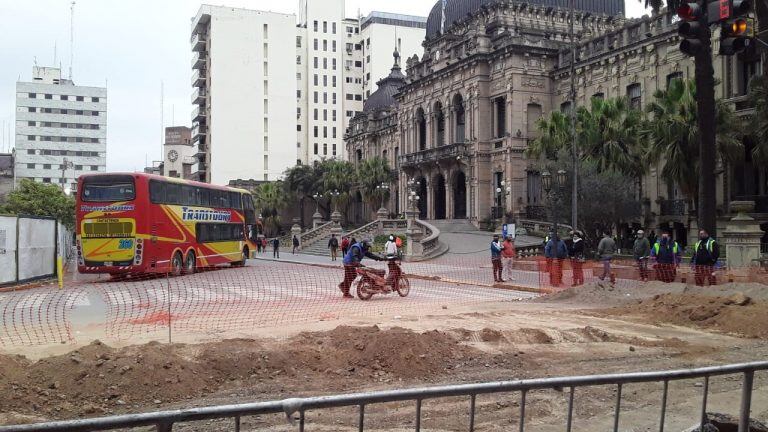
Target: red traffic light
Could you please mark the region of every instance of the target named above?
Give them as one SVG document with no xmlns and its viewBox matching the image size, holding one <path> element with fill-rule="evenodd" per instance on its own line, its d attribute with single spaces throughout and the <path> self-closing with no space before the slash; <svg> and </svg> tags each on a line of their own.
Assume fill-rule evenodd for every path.
<svg viewBox="0 0 768 432">
<path fill-rule="evenodd" d="M 683 3 L 677 10 L 677 14 L 682 20 L 687 21 L 694 21 L 698 19 L 702 14 L 702 10 L 700 6 L 696 3 Z"/>
</svg>

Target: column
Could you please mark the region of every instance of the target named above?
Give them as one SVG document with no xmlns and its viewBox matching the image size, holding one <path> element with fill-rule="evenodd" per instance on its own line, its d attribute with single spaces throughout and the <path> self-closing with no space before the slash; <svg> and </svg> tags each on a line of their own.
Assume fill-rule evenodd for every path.
<svg viewBox="0 0 768 432">
<path fill-rule="evenodd" d="M 434 220 L 434 187 L 433 180 L 430 174 L 424 177 L 428 178 L 426 192 L 427 190 L 427 217 L 426 219 L 430 220 Z"/>
<path fill-rule="evenodd" d="M 430 112 L 426 116 L 426 149 L 433 148 L 433 136 L 434 138 L 433 129 L 434 125 L 433 116 Z"/>
<path fill-rule="evenodd" d="M 447 219 L 451 220 L 455 218 L 454 215 L 454 204 L 453 206 L 454 198 L 454 190 L 453 186 L 454 182 L 450 172 L 453 170 L 447 170 L 443 177 L 446 179 L 445 190 L 446 188 L 446 194 L 445 200 L 446 210 L 445 214 Z"/>
<path fill-rule="evenodd" d="M 453 105 L 449 105 L 447 110 L 449 114 L 447 118 L 448 125 L 447 130 L 447 144 L 453 144 L 457 141 L 455 140 L 456 134 L 456 126 L 455 122 L 456 116 L 455 109 Z"/>
</svg>

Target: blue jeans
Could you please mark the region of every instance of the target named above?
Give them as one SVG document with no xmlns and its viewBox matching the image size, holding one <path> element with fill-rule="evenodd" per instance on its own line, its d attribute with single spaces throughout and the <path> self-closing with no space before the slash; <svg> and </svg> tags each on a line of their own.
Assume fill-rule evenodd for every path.
<svg viewBox="0 0 768 432">
<path fill-rule="evenodd" d="M 606 277 L 610 277 L 611 269 L 611 262 L 612 258 L 600 258 L 603 263 L 603 275 L 599 278 L 603 281 Z"/>
</svg>

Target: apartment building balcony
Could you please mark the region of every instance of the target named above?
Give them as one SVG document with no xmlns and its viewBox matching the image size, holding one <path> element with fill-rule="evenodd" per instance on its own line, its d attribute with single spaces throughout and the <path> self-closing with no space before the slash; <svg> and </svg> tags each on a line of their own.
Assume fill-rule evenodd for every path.
<svg viewBox="0 0 768 432">
<path fill-rule="evenodd" d="M 204 87 L 206 83 L 207 75 L 207 71 L 204 67 L 200 69 L 194 69 L 192 75 L 191 82 L 193 87 Z"/>
<path fill-rule="evenodd" d="M 205 122 L 207 118 L 207 110 L 206 110 L 204 105 L 197 105 L 192 111 L 192 122 L 195 123 L 205 123 Z"/>
<path fill-rule="evenodd" d="M 206 63 L 207 52 L 194 52 L 192 58 L 192 63 L 191 61 L 192 69 L 200 69 L 204 67 Z"/>
<path fill-rule="evenodd" d="M 208 133 L 208 129 L 206 125 L 198 123 L 193 126 L 191 133 L 193 137 L 193 143 L 198 141 Z"/>
<path fill-rule="evenodd" d="M 206 34 L 202 33 L 194 33 L 191 40 L 192 48 L 193 52 L 201 52 L 206 51 L 207 47 L 207 41 L 208 39 Z"/>
<path fill-rule="evenodd" d="M 399 160 L 401 167 L 413 167 L 421 164 L 438 162 L 442 160 L 453 159 L 466 155 L 467 147 L 466 143 L 456 143 L 454 144 L 446 145 L 400 156 Z"/>
<path fill-rule="evenodd" d="M 207 92 L 205 88 L 197 88 L 192 92 L 191 101 L 192 99 L 192 104 L 196 104 L 199 105 L 205 104 L 207 97 Z"/>
</svg>

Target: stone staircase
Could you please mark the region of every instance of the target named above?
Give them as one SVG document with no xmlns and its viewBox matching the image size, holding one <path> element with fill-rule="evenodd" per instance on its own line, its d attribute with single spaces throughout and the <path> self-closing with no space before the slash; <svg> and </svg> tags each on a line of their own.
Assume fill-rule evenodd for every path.
<svg viewBox="0 0 768 432">
<path fill-rule="evenodd" d="M 430 220 L 429 223 L 440 230 L 441 233 L 486 233 L 475 227 L 470 221 L 463 219 L 458 219 L 456 220 Z"/>
<path fill-rule="evenodd" d="M 314 242 L 301 250 L 301 253 L 305 254 L 321 256 L 330 256 L 330 252 L 328 248 L 327 249 L 328 242 L 331 236 L 329 235 L 319 238 Z M 337 237 L 340 245 L 341 243 L 341 238 Z"/>
</svg>

